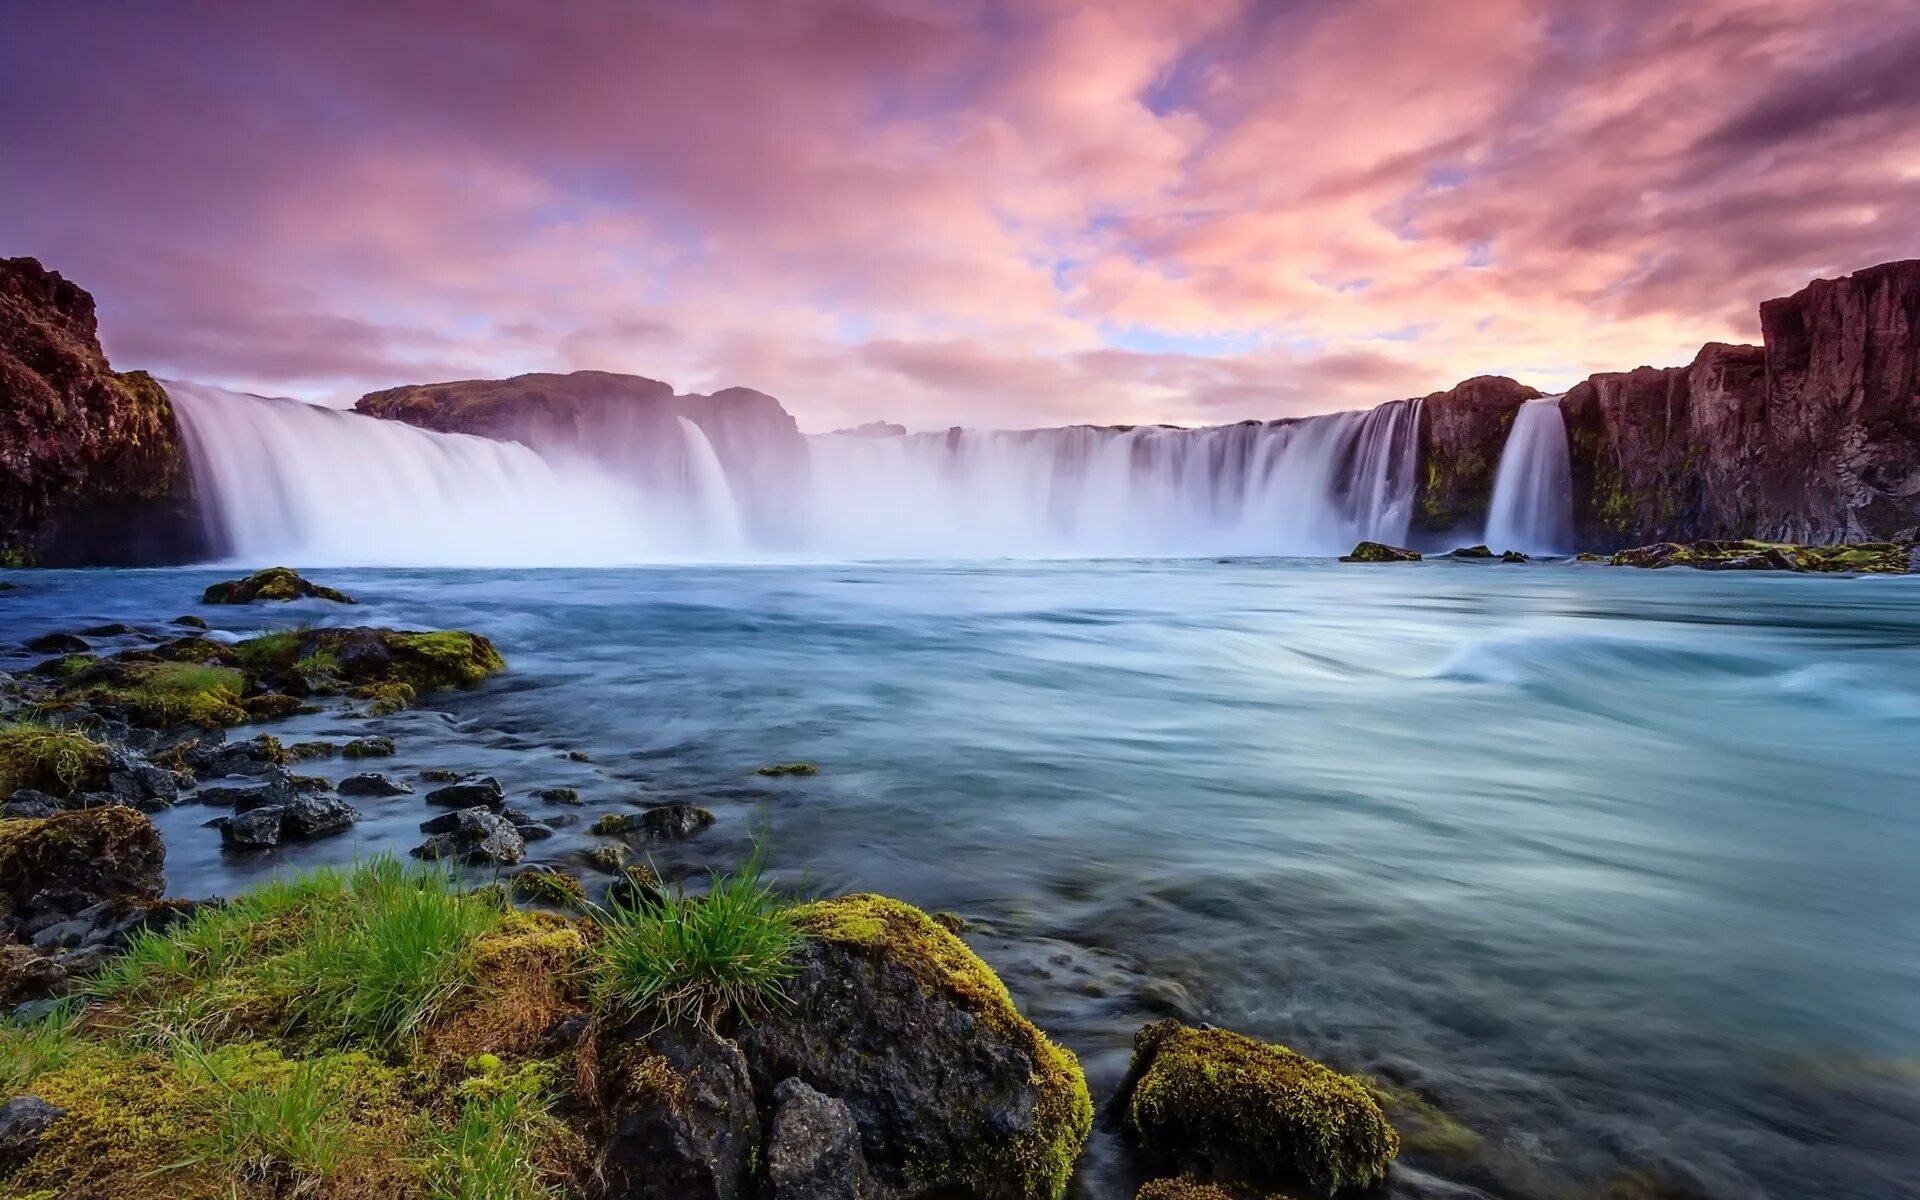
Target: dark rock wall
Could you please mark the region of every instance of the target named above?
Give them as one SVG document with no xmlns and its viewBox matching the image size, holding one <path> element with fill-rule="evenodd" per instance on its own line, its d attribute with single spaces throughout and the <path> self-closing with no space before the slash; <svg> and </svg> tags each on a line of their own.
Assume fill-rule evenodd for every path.
<svg viewBox="0 0 1920 1200">
<path fill-rule="evenodd" d="M 0 563 L 59 565 L 122 564 L 143 565 L 187 561 L 205 550 L 180 434 L 165 390 L 144 372 L 112 372 L 98 342 L 94 302 L 87 292 L 30 258 L 0 259 Z"/>
<path fill-rule="evenodd" d="M 1421 466 L 1412 531 L 1427 537 L 1467 536 L 1476 541 L 1485 522 L 1502 448 L 1521 404 L 1542 394 L 1505 376 L 1481 376 L 1462 382 L 1450 390 L 1429 395 L 1422 400 L 1419 439 Z"/>
</svg>

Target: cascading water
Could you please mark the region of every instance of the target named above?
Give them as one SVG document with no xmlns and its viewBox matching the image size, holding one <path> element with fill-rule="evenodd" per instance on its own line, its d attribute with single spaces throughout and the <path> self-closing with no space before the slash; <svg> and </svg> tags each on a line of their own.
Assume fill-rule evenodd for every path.
<svg viewBox="0 0 1920 1200">
<path fill-rule="evenodd" d="M 706 532 L 717 549 L 738 551 L 746 546 L 744 524 L 723 465 L 706 435 L 696 423 L 684 416 L 675 418 L 684 438 L 687 464 L 685 493 L 696 505 Z"/>
<path fill-rule="evenodd" d="M 1527 401 L 1519 409 L 1500 460 L 1485 533 L 1485 543 L 1496 551 L 1515 549 L 1531 554 L 1565 553 L 1573 546 L 1570 455 L 1559 395 Z"/>
<path fill-rule="evenodd" d="M 269 399 L 171 381 L 165 385 L 178 413 L 208 528 L 230 556 L 252 562 L 274 558 L 304 565 L 587 565 L 642 561 L 676 553 L 672 538 L 652 535 L 644 497 L 588 464 L 555 465 L 516 443 L 420 430 L 412 426 L 282 399 Z"/>
<path fill-rule="evenodd" d="M 1404 541 L 1414 497 L 1418 401 L 1405 401 L 1364 412 L 1200 429 L 1079 427 L 1019 432 L 970 431 L 878 438 L 836 434 L 813 438 L 808 548 L 820 552 L 861 556 L 957 556 L 1259 554 L 1325 555 L 1343 552 L 1362 538 Z"/>
<path fill-rule="evenodd" d="M 768 465 L 761 456 L 725 460 L 699 423 L 685 416 L 611 458 L 419 429 L 404 423 L 177 382 L 170 384 L 210 526 L 233 557 L 323 565 L 592 565 L 772 554 L 835 558 L 1335 554 L 1363 538 L 1404 541 L 1414 498 L 1419 403 L 1408 400 L 1364 412 L 1200 429 L 1079 427 L 1018 432 L 966 431 L 884 438 L 824 435 L 790 443 L 803 462 Z M 743 515 L 743 488 L 768 493 L 785 516 L 776 535 Z"/>
</svg>

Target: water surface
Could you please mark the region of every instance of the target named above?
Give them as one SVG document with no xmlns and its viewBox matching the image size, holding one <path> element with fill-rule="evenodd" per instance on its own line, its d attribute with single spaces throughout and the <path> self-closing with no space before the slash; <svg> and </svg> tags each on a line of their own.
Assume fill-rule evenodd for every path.
<svg viewBox="0 0 1920 1200">
<path fill-rule="evenodd" d="M 512 670 L 480 691 L 387 719 L 304 716 L 275 729 L 285 738 L 391 732 L 403 750 L 384 769 L 483 768 L 516 792 L 562 783 L 582 788 L 582 822 L 532 850 L 556 862 L 579 853 L 594 815 L 664 798 L 698 798 L 721 817 L 715 829 L 661 858 L 670 871 L 733 863 L 763 824 L 782 883 L 801 891 L 879 890 L 974 920 L 972 940 L 1040 1023 L 1083 1055 L 1099 1099 L 1117 1080 L 1137 1025 L 1169 1011 L 1224 1024 L 1413 1089 L 1478 1135 L 1478 1144 L 1444 1154 L 1409 1148 L 1391 1190 L 1401 1195 L 1890 1197 L 1920 1195 L 1920 902 L 1919 861 L 1920 582 L 1444 562 L 1375 568 L 1292 560 L 692 567 L 583 571 L 327 570 L 323 579 L 361 597 L 362 607 L 196 608 L 213 571 L 14 572 L 24 590 L 0 597 L 6 638 L 195 611 L 234 635 L 300 620 L 473 628 L 497 639 Z M 176 893 L 227 893 L 276 866 L 414 845 L 423 804 L 367 799 L 356 835 L 265 858 L 225 858 L 195 805 L 163 815 Z M 1087 1197 L 1130 1196 L 1130 1165 L 1103 1128 L 1076 1185 Z M 796 758 L 820 764 L 816 779 L 763 780 L 751 768 Z"/>
</svg>

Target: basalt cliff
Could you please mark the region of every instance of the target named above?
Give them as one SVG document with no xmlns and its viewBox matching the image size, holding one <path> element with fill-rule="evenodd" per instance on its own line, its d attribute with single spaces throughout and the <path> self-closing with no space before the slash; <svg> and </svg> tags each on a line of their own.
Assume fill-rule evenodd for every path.
<svg viewBox="0 0 1920 1200">
<path fill-rule="evenodd" d="M 117 562 L 138 565 L 192 557 L 200 551 L 191 481 L 172 407 L 163 388 L 143 371 L 113 372 L 100 346 L 92 296 L 31 258 L 0 259 L 0 564 L 17 565 Z"/>
<path fill-rule="evenodd" d="M 1651 541 L 1746 537 L 1793 542 L 1870 541 L 1920 525 L 1920 259 L 1874 266 L 1761 304 L 1762 346 L 1705 345 L 1689 365 L 1598 374 L 1573 387 L 1562 400 L 1571 457 L 1574 522 L 1579 538 L 1592 549 L 1609 549 Z M 1425 401 L 1422 433 L 1423 482 L 1415 529 L 1436 535 L 1471 526 L 1484 512 L 1495 464 L 1518 405 L 1538 393 L 1506 379 L 1476 379 Z"/>
</svg>

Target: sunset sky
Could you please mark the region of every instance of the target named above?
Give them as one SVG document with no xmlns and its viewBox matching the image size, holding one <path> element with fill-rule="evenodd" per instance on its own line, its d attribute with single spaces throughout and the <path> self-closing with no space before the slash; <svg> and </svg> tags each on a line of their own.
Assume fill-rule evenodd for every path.
<svg viewBox="0 0 1920 1200">
<path fill-rule="evenodd" d="M 917 427 L 1160 420 L 1197 424 L 1371 405 L 1493 371 L 1552 389 L 1599 370 L 1685 362 L 1704 340 L 1755 338 L 1757 301 L 1882 260 L 1920 256 L 1920 4 L 1912 0 L 1287 0 L 1133 0 L 1105 3 L 880 0 L 657 3 L 398 0 L 349 4 L 63 0 L 0 9 L 0 253 L 34 255 L 94 292 L 116 366 L 338 403 L 394 383 L 589 367 L 651 375 L 692 391 L 739 383 L 777 394 L 811 431 L 882 417 Z"/>
</svg>

